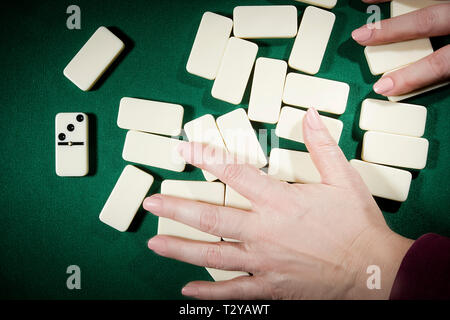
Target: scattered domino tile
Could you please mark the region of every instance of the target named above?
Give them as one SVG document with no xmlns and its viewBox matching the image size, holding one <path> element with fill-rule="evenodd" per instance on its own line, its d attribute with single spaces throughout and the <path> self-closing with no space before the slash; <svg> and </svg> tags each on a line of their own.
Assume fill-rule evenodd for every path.
<svg viewBox="0 0 450 320">
<path fill-rule="evenodd" d="M 89 171 L 89 140 L 88 117 L 85 113 L 77 112 L 69 112 L 67 113 L 58 113 L 55 117 L 55 170 L 57 175 L 63 177 L 78 177 L 87 175 Z"/>
<path fill-rule="evenodd" d="M 227 184 L 225 187 L 225 206 L 248 211 L 252 209 L 252 205 L 250 201 L 241 195 L 236 191 L 229 186 Z M 233 242 L 239 242 L 241 241 L 229 238 L 223 238 L 223 240 Z"/>
<path fill-rule="evenodd" d="M 400 68 L 417 61 L 433 53 L 433 49 L 429 38 L 424 38 L 393 43 L 374 46 L 367 46 L 364 51 L 370 71 L 373 75 L 378 75 Z"/>
<path fill-rule="evenodd" d="M 311 6 L 308 6 L 304 12 L 292 50 L 289 59 L 289 66 L 294 69 L 313 75 L 318 73 L 322 62 L 333 27 L 336 18 L 334 14 L 328 11 Z"/>
<path fill-rule="evenodd" d="M 424 134 L 427 115 L 427 109 L 423 106 L 401 103 L 396 103 L 388 101 L 373 99 L 365 99 L 362 104 L 359 125 L 362 130 L 380 131 L 388 133 L 420 137 Z"/>
<path fill-rule="evenodd" d="M 337 0 L 296 0 L 296 1 L 313 5 L 321 7 L 328 9 L 330 9 L 334 8 L 337 2 Z"/>
<path fill-rule="evenodd" d="M 273 148 L 270 153 L 268 175 L 280 180 L 289 182 L 308 183 L 321 183 L 321 177 L 312 160 L 309 153 L 305 152 L 282 149 L 277 148 Z"/>
<path fill-rule="evenodd" d="M 154 101 L 134 98 L 123 97 L 120 102 L 117 124 L 120 128 L 131 130 L 141 131 L 172 136 L 176 136 L 180 134 L 182 124 L 184 109 L 181 105 Z"/>
<path fill-rule="evenodd" d="M 248 109 L 248 116 L 250 120 L 255 121 L 273 124 L 277 122 L 279 117 L 287 69 L 287 63 L 282 60 L 259 57 L 256 61 L 254 74 L 250 97 Z"/>
<path fill-rule="evenodd" d="M 119 178 L 105 204 L 98 218 L 104 223 L 122 232 L 126 231 L 130 225 L 136 213 L 140 207 L 145 196 L 153 183 L 154 179 L 151 175 L 131 165 L 127 165 L 124 169 Z"/>
<path fill-rule="evenodd" d="M 124 160 L 174 171 L 180 172 L 184 170 L 186 162 L 177 151 L 177 147 L 183 141 L 157 135 L 129 130 L 126 136 L 125 142 L 122 155 Z"/>
<path fill-rule="evenodd" d="M 66 77 L 82 90 L 86 91 L 90 90 L 105 71 L 118 56 L 124 48 L 124 43 L 105 27 L 100 26 L 69 63 L 65 68 L 63 72 Z"/>
<path fill-rule="evenodd" d="M 205 12 L 202 17 L 188 60 L 186 67 L 187 72 L 211 80 L 215 79 L 233 26 L 233 21 L 226 17 L 210 12 Z"/>
<path fill-rule="evenodd" d="M 400 167 L 416 169 L 422 169 L 426 166 L 429 143 L 427 139 L 385 133 L 379 132 L 369 131 L 364 134 L 362 152 L 362 158 L 364 161 Z"/>
<path fill-rule="evenodd" d="M 438 89 L 447 85 L 450 84 L 450 81 L 440 84 L 434 85 L 405 94 L 396 96 L 389 96 L 387 97 L 390 101 L 395 102 L 403 101 L 412 97 L 417 96 L 430 91 Z"/>
<path fill-rule="evenodd" d="M 440 4 L 449 3 L 450 1 L 446 1 L 440 0 L 442 1 L 430 0 L 392 0 L 391 3 L 390 7 L 391 13 L 391 17 L 394 17 L 412 12 L 429 6 L 434 5 Z"/>
<path fill-rule="evenodd" d="M 206 269 L 214 280 L 217 281 L 224 281 L 233 279 L 242 276 L 249 276 L 249 274 L 245 272 L 239 271 L 234 271 L 222 270 L 211 268 L 206 268 Z"/>
<path fill-rule="evenodd" d="M 225 153 L 227 152 L 226 147 L 213 116 L 210 113 L 189 122 L 184 125 L 184 130 L 190 142 L 198 142 L 212 147 L 216 150 L 220 150 Z M 213 181 L 217 179 L 214 175 L 204 170 L 202 170 L 204 176 L 207 181 Z"/>
<path fill-rule="evenodd" d="M 283 107 L 281 110 L 280 116 L 275 132 L 277 136 L 302 143 L 304 143 L 303 132 L 303 121 L 306 111 L 300 109 L 289 107 Z M 331 135 L 338 144 L 340 139 L 343 128 L 343 122 L 337 119 L 332 118 L 324 116 L 320 116 L 324 124 L 327 128 Z"/>
<path fill-rule="evenodd" d="M 350 88 L 347 83 L 327 79 L 296 73 L 288 73 L 283 94 L 283 102 L 286 104 L 306 108 L 313 107 L 320 111 L 322 111 L 337 114 L 343 114 L 346 108 Z"/>
<path fill-rule="evenodd" d="M 220 66 L 211 91 L 212 96 L 217 99 L 237 105 L 241 103 L 255 60 L 258 49 L 256 44 L 246 40 L 240 39 L 232 36 L 228 41 Z"/>
<path fill-rule="evenodd" d="M 228 150 L 236 159 L 238 163 L 248 163 L 260 168 L 266 166 L 267 162 L 264 152 L 259 142 L 255 132 L 250 122 L 244 109 L 240 108 L 223 115 L 217 118 L 216 122 L 223 139 Z"/>
<path fill-rule="evenodd" d="M 252 39 L 259 38 L 290 38 L 295 37 L 297 30 L 297 7 L 290 5 L 274 5 L 270 6 L 238 6 L 233 9 L 233 19 L 234 23 L 233 30 L 234 36 L 240 38 L 248 38 Z"/>
<path fill-rule="evenodd" d="M 408 171 L 399 169 L 357 160 L 350 160 L 350 164 L 357 170 L 372 195 L 379 197 L 401 202 L 406 201 L 409 193 L 412 178 L 412 174 Z"/>
</svg>

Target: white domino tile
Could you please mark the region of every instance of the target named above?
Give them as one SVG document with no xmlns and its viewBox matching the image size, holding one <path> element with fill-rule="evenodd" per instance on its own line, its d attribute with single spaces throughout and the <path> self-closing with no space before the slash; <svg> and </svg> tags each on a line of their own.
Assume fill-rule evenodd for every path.
<svg viewBox="0 0 450 320">
<path fill-rule="evenodd" d="M 378 75 L 400 68 L 417 61 L 433 53 L 433 49 L 430 41 L 428 38 L 424 38 L 393 43 L 374 46 L 367 46 L 364 51 L 370 71 L 373 75 Z"/>
<path fill-rule="evenodd" d="M 224 281 L 233 279 L 242 276 L 248 276 L 249 274 L 245 272 L 239 271 L 234 271 L 222 270 L 211 268 L 206 268 L 208 272 L 215 281 Z"/>
<path fill-rule="evenodd" d="M 157 135 L 129 130 L 126 136 L 125 142 L 122 155 L 124 160 L 165 169 L 168 170 L 180 172 L 184 170 L 186 163 L 177 150 L 178 145 L 183 141 Z"/>
<path fill-rule="evenodd" d="M 330 9 L 334 8 L 337 3 L 338 0 L 297 0 L 295 1 L 304 3 L 321 7 L 328 9 Z"/>
<path fill-rule="evenodd" d="M 214 118 L 210 113 L 189 122 L 184 125 L 184 129 L 188 139 L 191 142 L 196 142 L 208 145 L 210 147 L 215 149 L 216 151 L 226 153 L 227 151 L 226 147 L 218 128 L 216 122 Z M 202 169 L 204 176 L 207 181 L 213 181 L 217 179 L 214 175 Z"/>
<path fill-rule="evenodd" d="M 328 42 L 330 38 L 335 20 L 335 15 L 329 11 L 310 6 L 305 9 L 300 25 L 289 59 L 289 66 L 294 69 L 313 75 L 319 72 L 322 61 L 325 54 Z"/>
<path fill-rule="evenodd" d="M 422 169 L 426 166 L 429 144 L 428 140 L 423 138 L 412 137 L 379 132 L 369 131 L 364 134 L 362 152 L 362 159 L 365 161 L 381 164 L 414 169 Z"/>
<path fill-rule="evenodd" d="M 280 116 L 275 132 L 277 136 L 302 143 L 304 143 L 303 130 L 303 121 L 306 111 L 300 109 L 289 107 L 283 107 L 281 110 Z M 331 135 L 338 144 L 340 139 L 343 128 L 343 122 L 337 119 L 332 118 L 324 116 L 320 116 L 324 124 L 327 128 Z"/>
<path fill-rule="evenodd" d="M 445 82 L 445 83 L 429 86 L 406 94 L 394 96 L 388 96 L 388 99 L 393 102 L 397 102 L 405 100 L 422 94 L 441 88 L 450 84 L 450 82 Z"/>
<path fill-rule="evenodd" d="M 346 108 L 350 88 L 347 83 L 327 79 L 296 73 L 288 73 L 283 94 L 283 103 L 290 105 L 305 108 L 313 107 L 320 111 L 322 111 L 337 114 L 343 114 Z"/>
<path fill-rule="evenodd" d="M 126 97 L 125 97 L 120 100 L 119 111 L 117 121 L 117 125 L 121 128 L 131 130 L 141 131 L 172 136 L 180 135 L 184 111 L 184 108 L 180 105 L 155 101 Z"/>
<path fill-rule="evenodd" d="M 225 206 L 232 207 L 238 209 L 247 210 L 251 210 L 252 208 L 251 202 L 232 188 L 230 186 L 226 185 L 225 196 Z"/>
<path fill-rule="evenodd" d="M 359 125 L 362 130 L 380 131 L 382 132 L 419 137 L 420 137 L 424 134 L 427 115 L 427 110 L 424 106 L 409 104 L 392 102 L 383 100 L 371 99 L 365 99 L 362 104 Z"/>
<path fill-rule="evenodd" d="M 408 171 L 399 169 L 357 160 L 351 160 L 350 163 L 360 175 L 372 195 L 379 197 L 401 202 L 406 201 L 409 193 L 412 178 L 412 174 Z"/>
<path fill-rule="evenodd" d="M 82 90 L 86 91 L 90 90 L 105 71 L 121 52 L 124 48 L 124 43 L 104 26 L 98 28 L 65 68 L 63 72 L 66 77 Z"/>
<path fill-rule="evenodd" d="M 154 180 L 152 176 L 137 168 L 131 165 L 127 165 L 124 169 L 119 178 L 105 204 L 100 214 L 99 219 L 104 223 L 122 232 L 126 231 L 129 227 L 136 213 L 140 207 L 144 198 L 151 186 Z"/>
<path fill-rule="evenodd" d="M 270 153 L 268 175 L 280 180 L 289 182 L 306 183 L 321 183 L 321 177 L 312 160 L 309 153 L 305 152 L 282 149 L 277 148 L 273 148 Z"/>
<path fill-rule="evenodd" d="M 190 54 L 186 67 L 187 71 L 192 74 L 211 80 L 215 79 L 233 26 L 233 21 L 229 18 L 210 12 L 205 12 L 202 17 Z"/>
<path fill-rule="evenodd" d="M 295 37 L 297 30 L 297 10 L 295 6 L 289 5 L 274 5 L 270 6 L 238 6 L 233 9 L 233 19 L 234 23 L 233 32 L 234 36 L 240 38 L 247 38 L 251 39 L 256 38 L 290 38 Z"/>
<path fill-rule="evenodd" d="M 273 124 L 277 122 L 279 117 L 287 69 L 287 63 L 282 60 L 261 57 L 256 60 L 255 68 L 248 110 L 248 116 L 250 120 L 255 121 Z"/>
<path fill-rule="evenodd" d="M 238 163 L 248 163 L 260 168 L 264 167 L 267 163 L 265 154 L 244 109 L 240 108 L 223 115 L 217 118 L 216 122 L 228 150 L 235 158 Z"/>
<path fill-rule="evenodd" d="M 391 13 L 391 17 L 394 17 L 412 12 L 430 6 L 439 4 L 450 3 L 450 1 L 424 0 L 394 0 L 390 2 Z"/>
<path fill-rule="evenodd" d="M 211 93 L 214 98 L 237 105 L 241 103 L 257 54 L 258 48 L 256 44 L 246 40 L 240 39 L 232 36 L 228 41 L 219 69 L 218 73 L 212 88 Z"/>
</svg>

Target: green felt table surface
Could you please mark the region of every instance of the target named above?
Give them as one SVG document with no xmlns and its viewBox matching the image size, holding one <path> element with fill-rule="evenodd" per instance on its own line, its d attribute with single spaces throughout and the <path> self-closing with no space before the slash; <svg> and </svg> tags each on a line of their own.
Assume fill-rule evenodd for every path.
<svg viewBox="0 0 450 320">
<path fill-rule="evenodd" d="M 235 5 L 267 5 L 288 4 L 297 6 L 300 18 L 306 5 L 291 0 L 198 1 L 143 1 L 59 1 L 41 0 L 4 2 L 0 6 L 2 48 L 0 52 L 1 87 L 0 104 L 1 145 L 0 206 L 0 297 L 34 299 L 179 299 L 181 287 L 191 280 L 212 280 L 205 269 L 157 256 L 147 249 L 146 241 L 156 233 L 157 218 L 143 210 L 139 211 L 129 231 L 122 234 L 100 222 L 98 216 L 119 175 L 127 163 L 121 157 L 126 131 L 117 127 L 116 122 L 120 98 L 125 96 L 142 98 L 181 104 L 185 107 L 184 123 L 207 113 L 217 116 L 240 107 L 248 108 L 249 86 L 241 105 L 237 106 L 216 100 L 210 94 L 212 82 L 186 73 L 185 66 L 202 13 L 211 11 L 231 17 Z M 430 142 L 428 164 L 424 170 L 414 172 L 409 198 L 404 204 L 377 199 L 389 226 L 403 236 L 415 238 L 430 231 L 450 236 L 449 188 L 450 134 L 450 100 L 448 87 L 412 99 L 408 102 L 427 106 L 428 116 L 425 136 Z M 351 88 L 346 112 L 339 118 L 345 123 L 340 144 L 348 159 L 360 158 L 362 132 L 358 126 L 361 102 L 366 98 L 381 98 L 371 91 L 376 78 L 369 72 L 362 48 L 350 38 L 351 31 L 367 21 L 366 5 L 357 0 L 340 0 L 332 12 L 336 14 L 336 21 L 321 69 L 317 76 L 349 83 Z M 90 120 L 91 170 L 89 176 L 80 178 L 62 178 L 55 175 L 54 119 L 57 112 L 88 112 Z M 64 67 L 98 27 L 107 26 L 126 43 L 126 50 L 91 91 L 84 93 L 63 76 Z M 288 60 L 294 39 L 256 40 L 259 47 L 258 56 Z M 192 167 L 181 173 L 137 165 L 156 177 L 150 193 L 158 193 L 162 179 L 203 180 L 201 171 Z M 69 30 L 66 26 L 66 8 L 75 3 L 81 8 L 81 30 Z M 77 264 L 81 270 L 81 290 L 68 290 L 66 286 L 66 267 Z M 306 150 L 303 144 L 280 140 L 281 147 L 297 150 Z M 448 37 L 432 40 L 436 48 L 448 42 Z M 382 17 L 389 17 L 389 4 L 382 4 Z M 274 125 L 254 124 L 255 129 L 274 129 Z"/>
</svg>

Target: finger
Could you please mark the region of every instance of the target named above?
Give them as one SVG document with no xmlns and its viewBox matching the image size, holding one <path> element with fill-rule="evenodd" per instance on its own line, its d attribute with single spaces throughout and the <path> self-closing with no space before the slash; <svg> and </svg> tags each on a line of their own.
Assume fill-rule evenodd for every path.
<svg viewBox="0 0 450 320">
<path fill-rule="evenodd" d="M 196 241 L 172 236 L 162 235 L 158 235 L 149 240 L 148 247 L 156 253 L 165 257 L 174 259 L 199 266 L 214 268 L 222 270 L 243 271 L 251 272 L 253 267 L 249 265 L 248 255 L 241 243 L 221 241 L 219 242 L 210 242 Z"/>
<path fill-rule="evenodd" d="M 242 276 L 229 280 L 216 282 L 200 281 L 189 282 L 182 290 L 182 295 L 193 297 L 199 299 L 222 300 L 232 300 L 240 299 L 238 300 L 251 299 L 253 300 L 268 299 L 272 298 L 265 288 L 264 281 L 258 278 L 258 276 Z"/>
<path fill-rule="evenodd" d="M 347 180 L 352 173 L 351 168 L 343 153 L 324 125 L 317 112 L 314 108 L 309 108 L 303 122 L 303 132 L 305 143 L 313 161 L 322 178 L 322 183 L 333 185 L 345 185 Z"/>
<path fill-rule="evenodd" d="M 266 175 L 254 166 L 247 164 L 237 164 L 234 157 L 229 154 L 198 143 L 181 143 L 179 149 L 181 154 L 187 162 L 207 171 L 219 178 L 223 182 L 231 187 L 244 197 L 253 202 L 257 203 L 263 200 L 262 194 L 269 192 L 275 192 L 283 190 L 281 182 L 277 181 Z"/>
<path fill-rule="evenodd" d="M 155 194 L 150 197 L 145 199 L 143 203 L 143 207 L 155 215 L 171 219 L 185 224 L 204 232 L 218 236 L 244 241 L 248 236 L 246 231 L 253 213 L 229 207 L 218 206 L 201 202 L 173 197 L 159 194 Z"/>
<path fill-rule="evenodd" d="M 432 85 L 444 82 L 450 79 L 450 45 L 447 45 L 428 56 L 404 68 L 386 74 L 374 84 L 373 88 L 376 93 L 386 96 L 395 96 L 407 93 Z"/>
<path fill-rule="evenodd" d="M 450 33 L 450 25 L 448 21 L 450 14 L 450 4 L 440 4 L 422 9 L 406 14 L 377 22 L 373 24 L 368 24 L 357 29 L 352 32 L 352 38 L 360 44 L 366 46 L 371 46 L 395 42 L 438 36 L 446 35 Z"/>
</svg>

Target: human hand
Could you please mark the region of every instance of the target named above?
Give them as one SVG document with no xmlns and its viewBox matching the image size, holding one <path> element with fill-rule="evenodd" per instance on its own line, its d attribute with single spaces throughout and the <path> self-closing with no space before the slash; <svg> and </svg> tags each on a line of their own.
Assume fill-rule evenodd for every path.
<svg viewBox="0 0 450 320">
<path fill-rule="evenodd" d="M 251 165 L 239 165 L 227 160 L 220 162 L 200 144 L 184 143 L 180 151 L 186 161 L 210 172 L 251 201 L 252 211 L 244 211 L 228 207 L 223 207 L 156 194 L 144 200 L 143 207 L 157 216 L 173 219 L 208 233 L 227 238 L 237 239 L 242 242 L 222 242 L 215 243 L 194 241 L 165 235 L 158 235 L 149 240 L 148 245 L 157 254 L 196 265 L 228 270 L 248 271 L 253 275 L 219 282 L 193 281 L 181 290 L 184 295 L 205 299 L 354 299 L 388 298 L 397 271 L 404 255 L 412 242 L 392 232 L 386 224 L 380 210 L 357 172 L 350 166 L 343 153 L 329 133 L 314 109 L 309 109 L 304 121 L 304 134 L 306 145 L 322 178 L 322 184 L 290 184 L 278 181 L 266 175 Z M 381 268 L 382 290 L 369 290 L 366 285 L 368 275 L 365 271 L 369 265 L 377 265 Z"/>
<path fill-rule="evenodd" d="M 380 21 L 380 28 L 376 28 L 372 25 L 366 25 L 357 29 L 352 32 L 352 38 L 360 44 L 364 46 L 371 46 L 422 38 L 438 36 L 442 36 L 450 34 L 450 3 L 431 6 L 403 15 Z M 428 86 L 444 82 L 450 79 L 450 45 L 446 45 L 432 54 L 414 63 L 399 70 L 389 73 L 376 82 L 373 88 L 376 93 L 386 96 L 393 96 L 405 94 Z M 363 0 L 364 3 L 372 4 L 384 2 L 389 2 L 385 0 Z"/>
</svg>

